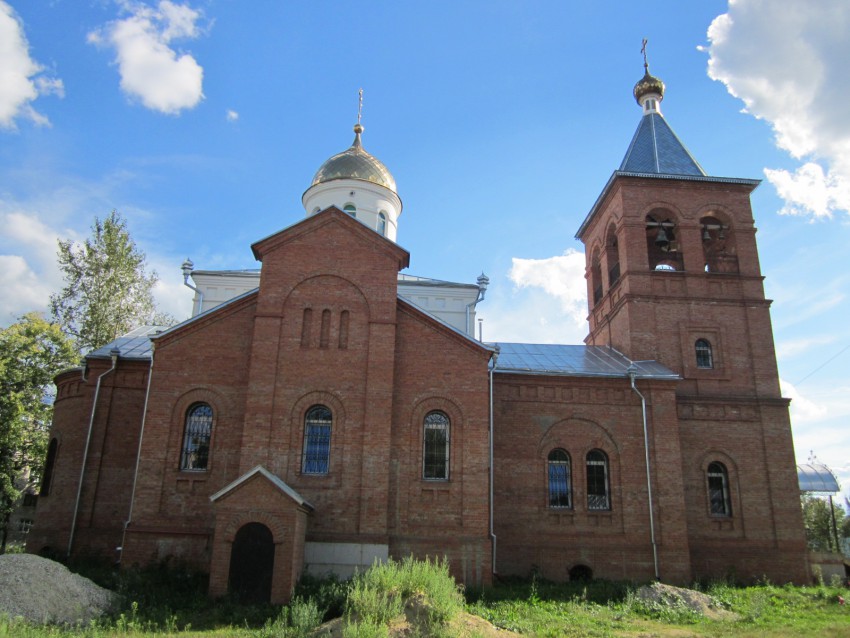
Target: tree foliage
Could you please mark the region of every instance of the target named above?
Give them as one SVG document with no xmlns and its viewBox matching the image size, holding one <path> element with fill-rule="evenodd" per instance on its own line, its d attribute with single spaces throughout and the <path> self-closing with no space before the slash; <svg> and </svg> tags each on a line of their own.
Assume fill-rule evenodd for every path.
<svg viewBox="0 0 850 638">
<path fill-rule="evenodd" d="M 50 323 L 37 313 L 29 313 L 7 328 L 0 330 L 0 526 L 5 545 L 6 525 L 12 510 L 21 493 L 21 480 L 29 471 L 29 483 L 39 481 L 46 451 L 48 432 L 52 416 L 52 405 L 54 394 L 53 377 L 60 371 L 75 364 L 78 359 L 73 343 L 63 334 L 58 325 Z"/>
<path fill-rule="evenodd" d="M 105 219 L 94 218 L 91 236 L 79 245 L 70 240 L 60 240 L 58 247 L 58 262 L 64 278 L 65 286 L 60 293 L 50 296 L 51 313 L 64 332 L 74 338 L 81 354 L 100 347 L 140 325 L 149 324 L 167 325 L 173 323 L 173 318 L 156 313 L 152 290 L 159 278 L 155 272 L 147 273 L 145 269 L 145 254 L 138 248 L 128 232 L 126 220 L 115 210 Z"/>
<path fill-rule="evenodd" d="M 822 552 L 841 551 L 840 547 L 836 548 L 833 520 L 830 510 L 829 500 L 805 494 L 802 498 L 803 517 L 809 549 Z M 844 509 L 839 504 L 833 504 L 832 511 L 835 516 L 835 524 L 840 546 L 846 538 L 850 538 L 850 518 L 845 513 Z"/>
</svg>

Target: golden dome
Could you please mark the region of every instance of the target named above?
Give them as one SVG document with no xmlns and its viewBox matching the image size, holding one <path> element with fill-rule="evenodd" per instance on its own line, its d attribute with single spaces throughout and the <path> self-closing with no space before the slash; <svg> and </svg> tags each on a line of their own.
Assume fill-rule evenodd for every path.
<svg viewBox="0 0 850 638">
<path fill-rule="evenodd" d="M 665 86 L 662 80 L 650 74 L 648 70 L 648 66 L 645 65 L 645 76 L 635 84 L 633 91 L 636 101 L 640 104 L 641 98 L 650 93 L 657 93 L 663 100 Z"/>
<path fill-rule="evenodd" d="M 355 138 L 351 147 L 346 150 L 331 157 L 320 167 L 313 178 L 311 186 L 339 179 L 355 179 L 371 182 L 385 187 L 396 193 L 396 183 L 392 175 L 383 163 L 362 148 L 361 135 L 363 128 L 359 123 L 354 126 Z"/>
</svg>

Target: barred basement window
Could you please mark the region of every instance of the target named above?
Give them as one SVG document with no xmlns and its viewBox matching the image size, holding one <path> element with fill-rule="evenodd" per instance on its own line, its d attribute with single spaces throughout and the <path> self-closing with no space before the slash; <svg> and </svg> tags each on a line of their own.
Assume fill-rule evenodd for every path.
<svg viewBox="0 0 850 638">
<path fill-rule="evenodd" d="M 570 459 L 568 453 L 562 449 L 555 449 L 550 452 L 548 458 L 548 499 L 549 507 L 554 508 L 572 508 L 571 495 L 571 482 Z"/>
<path fill-rule="evenodd" d="M 705 339 L 698 339 L 695 343 L 695 351 L 697 366 L 698 368 L 707 369 L 711 369 L 714 367 L 713 362 L 713 357 L 712 348 L 710 342 Z"/>
<path fill-rule="evenodd" d="M 424 420 L 424 449 L 423 478 L 429 480 L 448 480 L 449 474 L 450 428 L 450 421 L 447 415 L 442 412 L 435 411 L 427 414 Z"/>
<path fill-rule="evenodd" d="M 728 485 L 728 476 L 726 468 L 722 463 L 716 462 L 712 462 L 707 469 L 707 475 L 710 506 L 710 514 L 717 516 L 731 516 L 731 506 Z"/>
<path fill-rule="evenodd" d="M 213 417 L 212 407 L 205 403 L 198 403 L 191 406 L 187 412 L 184 433 L 180 469 L 186 471 L 206 471 L 209 459 L 209 450 Z"/>
<path fill-rule="evenodd" d="M 28 534 L 31 529 L 33 525 L 33 519 L 20 519 L 18 522 L 18 533 Z"/>
<path fill-rule="evenodd" d="M 329 470 L 329 464 L 330 444 L 332 428 L 332 412 L 326 407 L 318 404 L 309 409 L 305 417 L 304 442 L 302 464 L 302 474 L 327 474 Z"/>
<path fill-rule="evenodd" d="M 604 452 L 600 450 L 592 450 L 587 455 L 586 460 L 587 482 L 587 502 L 588 510 L 611 510 L 609 490 L 608 463 L 608 459 Z"/>
</svg>

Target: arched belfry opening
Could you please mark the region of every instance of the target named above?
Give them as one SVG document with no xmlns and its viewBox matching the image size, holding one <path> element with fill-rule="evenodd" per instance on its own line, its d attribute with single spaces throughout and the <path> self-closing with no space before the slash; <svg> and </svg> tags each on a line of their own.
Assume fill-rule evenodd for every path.
<svg viewBox="0 0 850 638">
<path fill-rule="evenodd" d="M 734 233 L 731 225 L 717 216 L 711 215 L 700 218 L 700 228 L 705 266 L 705 271 L 712 273 L 739 273 L 739 267 Z"/>
<path fill-rule="evenodd" d="M 620 269 L 620 260 L 618 240 L 615 230 L 614 224 L 610 224 L 607 231 L 605 241 L 605 249 L 608 272 L 608 283 L 609 289 L 619 282 L 621 272 Z"/>
<path fill-rule="evenodd" d="M 244 525 L 238 530 L 232 543 L 228 584 L 228 593 L 244 602 L 257 603 L 269 603 L 271 599 L 272 581 L 274 570 L 274 560 L 275 548 L 273 536 L 269 528 L 261 523 L 253 522 Z"/>
<path fill-rule="evenodd" d="M 684 260 L 679 239 L 679 230 L 675 220 L 668 210 L 656 209 L 646 216 L 646 235 L 648 262 L 649 270 L 660 271 L 683 271 Z"/>
<path fill-rule="evenodd" d="M 593 298 L 593 305 L 597 304 L 603 297 L 603 292 L 602 273 L 600 259 L 600 254 L 598 248 L 593 251 L 591 262 L 591 279 Z"/>
</svg>

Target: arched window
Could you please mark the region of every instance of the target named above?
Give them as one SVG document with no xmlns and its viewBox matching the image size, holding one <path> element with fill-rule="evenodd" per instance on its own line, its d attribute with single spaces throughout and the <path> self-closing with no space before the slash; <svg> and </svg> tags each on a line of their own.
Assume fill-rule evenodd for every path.
<svg viewBox="0 0 850 638">
<path fill-rule="evenodd" d="M 319 404 L 310 408 L 305 415 L 304 441 L 302 465 L 302 473 L 307 474 L 327 474 L 329 470 L 329 460 L 332 425 L 332 412 L 326 407 Z"/>
<path fill-rule="evenodd" d="M 352 204 L 346 204 L 343 208 L 344 211 L 353 217 L 357 218 L 356 211 L 356 206 Z"/>
<path fill-rule="evenodd" d="M 587 454 L 586 461 L 587 483 L 587 504 L 588 510 L 611 510 L 609 488 L 608 459 L 605 453 L 600 450 L 592 450 Z"/>
<path fill-rule="evenodd" d="M 549 453 L 548 460 L 548 499 L 549 507 L 556 508 L 572 508 L 571 493 L 571 477 L 570 458 L 567 452 L 562 449 L 554 449 Z"/>
<path fill-rule="evenodd" d="M 44 472 L 40 488 L 40 496 L 48 496 L 50 492 L 54 471 L 58 445 L 57 439 L 53 438 L 49 444 L 46 458 Z"/>
<path fill-rule="evenodd" d="M 731 516 L 731 506 L 728 483 L 728 476 L 726 468 L 721 462 L 711 462 L 707 469 L 707 477 L 710 507 L 710 514 L 717 516 Z"/>
<path fill-rule="evenodd" d="M 186 415 L 180 469 L 188 471 L 205 471 L 208 467 L 211 432 L 213 417 L 212 407 L 205 403 L 196 403 L 189 408 Z"/>
<path fill-rule="evenodd" d="M 709 341 L 701 338 L 695 341 L 695 351 L 697 367 L 704 369 L 711 369 L 714 367 L 712 347 Z"/>
<path fill-rule="evenodd" d="M 378 216 L 377 228 L 377 232 L 383 236 L 386 236 L 387 224 L 387 219 L 385 213 L 381 211 Z"/>
<path fill-rule="evenodd" d="M 447 480 L 449 476 L 450 444 L 450 419 L 444 412 L 434 411 L 426 414 L 424 422 L 423 478 L 429 480 Z"/>
</svg>

